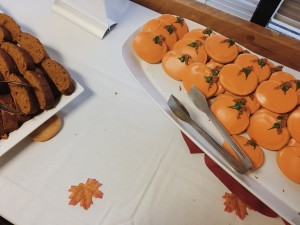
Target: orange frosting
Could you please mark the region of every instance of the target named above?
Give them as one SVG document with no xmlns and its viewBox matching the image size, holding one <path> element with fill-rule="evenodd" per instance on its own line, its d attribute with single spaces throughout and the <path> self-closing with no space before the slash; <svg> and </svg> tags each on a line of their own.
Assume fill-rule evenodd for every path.
<svg viewBox="0 0 300 225">
<path fill-rule="evenodd" d="M 271 74 L 271 69 L 266 59 L 258 59 L 260 58 L 255 55 L 250 53 L 245 53 L 241 54 L 236 58 L 235 63 L 242 66 L 243 67 L 252 67 L 253 72 L 255 73 L 258 78 L 259 83 L 269 78 Z"/>
<path fill-rule="evenodd" d="M 139 57 L 143 60 L 149 63 L 157 63 L 161 62 L 162 58 L 166 54 L 167 50 L 167 46 L 165 42 L 163 41 L 158 41 L 157 43 L 153 40 L 156 38 L 160 39 L 158 35 L 157 37 L 154 33 L 149 32 L 145 32 L 141 31 L 135 37 L 132 44 L 134 50 Z"/>
<path fill-rule="evenodd" d="M 185 75 L 183 81 L 183 85 L 186 91 L 189 92 L 190 88 L 193 86 L 197 87 L 198 89 L 202 91 L 204 95 L 208 98 L 214 95 L 214 94 L 217 90 L 217 85 L 214 81 L 213 78 L 213 74 L 212 76 L 211 71 L 205 64 L 197 62 L 192 64 L 187 67 L 185 71 Z"/>
<path fill-rule="evenodd" d="M 232 137 L 248 157 L 250 160 L 252 164 L 252 170 L 256 170 L 262 166 L 264 162 L 264 154 L 261 148 L 253 142 L 252 142 L 245 137 L 243 136 L 237 135 L 233 135 Z M 225 150 L 226 150 L 237 160 L 239 160 L 232 149 L 227 142 L 224 142 L 223 146 Z"/>
<path fill-rule="evenodd" d="M 279 81 L 273 80 L 268 80 L 259 84 L 259 85 L 256 90 L 255 94 L 257 99 L 260 104 L 261 105 L 267 109 L 276 113 L 286 113 L 290 111 L 297 105 L 298 101 L 298 97 L 296 91 L 292 88 L 288 88 L 289 83 L 285 85 L 285 84 Z"/>
<path fill-rule="evenodd" d="M 210 108 L 212 112 L 228 132 L 228 133 L 233 134 L 239 134 L 243 132 L 248 127 L 249 123 L 249 114 L 247 109 L 242 107 L 241 107 L 240 111 L 239 109 L 232 108 L 238 103 L 236 102 L 235 102 L 233 97 L 231 97 L 231 98 L 227 96 L 228 97 L 219 97 L 211 104 Z M 220 96 L 224 95 L 225 94 L 221 94 Z"/>
<path fill-rule="evenodd" d="M 300 184 L 300 147 L 286 147 L 284 148 L 278 152 L 277 157 L 277 163 L 279 167 L 283 174 L 291 180 L 299 184 Z"/>
<path fill-rule="evenodd" d="M 175 32 L 178 40 L 182 39 L 183 36 L 187 33 L 188 33 L 189 29 L 186 23 L 183 18 L 169 14 L 164 14 L 160 16 L 157 19 L 163 20 L 166 24 L 173 25 L 174 27 Z"/>
<path fill-rule="evenodd" d="M 293 138 L 298 142 L 300 142 L 300 128 L 299 130 L 300 122 L 300 109 L 299 107 L 293 111 L 288 118 L 287 122 L 287 126 L 290 133 Z"/>
<path fill-rule="evenodd" d="M 205 41 L 205 49 L 208 55 L 214 60 L 220 63 L 229 63 L 234 61 L 238 55 L 238 50 L 236 46 L 233 41 L 221 35 L 210 35 Z"/>
<path fill-rule="evenodd" d="M 173 45 L 176 43 L 177 39 L 177 37 L 175 32 L 171 27 L 170 29 L 169 25 L 162 20 L 156 19 L 152 19 L 147 22 L 144 25 L 142 30 L 145 31 L 154 33 L 156 35 L 162 35 L 164 38 L 168 48 L 168 50 L 172 49 Z"/>
<path fill-rule="evenodd" d="M 193 61 L 197 62 L 206 63 L 207 59 L 207 54 L 202 43 L 198 40 L 194 39 L 181 39 L 175 43 L 172 50 L 177 50 L 184 54 L 187 54 L 191 56 L 193 60 Z"/>
<path fill-rule="evenodd" d="M 242 70 L 246 69 L 239 65 L 235 64 L 226 64 L 221 70 L 219 74 L 219 78 L 222 85 L 226 90 L 234 94 L 239 95 L 247 95 L 253 92 L 257 86 L 258 84 L 258 80 L 256 75 L 250 70 L 249 69 L 249 74 L 245 74 L 248 72 Z"/>
<path fill-rule="evenodd" d="M 284 124 L 282 120 L 280 120 L 280 115 L 272 112 L 266 109 L 259 109 L 250 117 L 250 121 L 249 125 L 247 129 L 247 133 L 251 138 L 257 142 L 257 144 L 269 150 L 278 150 L 285 146 L 288 142 L 290 138 L 289 132 L 287 128 Z"/>
<path fill-rule="evenodd" d="M 168 51 L 164 56 L 162 60 L 162 66 L 167 75 L 168 75 L 174 79 L 177 80 L 181 81 L 184 78 L 185 74 L 185 70 L 189 64 L 193 63 L 192 59 L 187 55 L 185 55 L 180 52 L 176 50 L 171 50 L 173 51 Z"/>
</svg>

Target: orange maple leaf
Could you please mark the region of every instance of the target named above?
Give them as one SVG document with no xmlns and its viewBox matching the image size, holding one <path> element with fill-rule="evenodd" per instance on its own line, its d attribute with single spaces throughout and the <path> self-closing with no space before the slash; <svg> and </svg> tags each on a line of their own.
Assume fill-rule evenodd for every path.
<svg viewBox="0 0 300 225">
<path fill-rule="evenodd" d="M 225 200 L 224 204 L 225 206 L 224 212 L 225 211 L 230 213 L 234 211 L 235 211 L 236 215 L 242 220 L 248 215 L 247 208 L 248 207 L 246 203 L 239 198 L 234 194 L 230 194 L 226 192 L 223 197 Z"/>
<path fill-rule="evenodd" d="M 80 206 L 87 210 L 91 205 L 92 203 L 93 205 L 92 197 L 98 198 L 102 198 L 103 197 L 103 193 L 99 190 L 99 188 L 102 184 L 100 183 L 95 179 L 88 178 L 85 184 L 81 183 L 80 184 L 76 186 L 72 185 L 70 189 L 67 191 L 71 192 L 70 197 L 69 195 L 70 202 L 69 200 L 69 205 L 75 205 L 80 202 Z"/>
</svg>

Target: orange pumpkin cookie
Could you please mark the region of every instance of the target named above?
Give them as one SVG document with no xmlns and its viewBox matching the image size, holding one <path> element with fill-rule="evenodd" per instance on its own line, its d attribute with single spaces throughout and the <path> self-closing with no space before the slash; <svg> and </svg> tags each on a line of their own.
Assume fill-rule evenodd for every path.
<svg viewBox="0 0 300 225">
<path fill-rule="evenodd" d="M 282 173 L 288 178 L 294 182 L 300 184 L 300 147 L 286 147 L 282 149 L 277 153 L 277 163 Z"/>
<path fill-rule="evenodd" d="M 250 117 L 250 121 L 249 125 L 247 129 L 247 133 L 251 138 L 251 139 L 255 140 L 257 144 L 269 150 L 278 150 L 285 146 L 288 142 L 290 138 L 289 132 L 286 126 L 286 117 L 270 111 L 266 109 L 260 109 Z"/>
<path fill-rule="evenodd" d="M 248 50 L 242 48 L 240 45 L 236 44 L 238 51 L 238 55 L 245 53 L 248 53 Z"/>
<path fill-rule="evenodd" d="M 156 36 L 162 35 L 164 38 L 168 48 L 168 50 L 171 50 L 173 46 L 176 42 L 177 41 L 177 37 L 174 29 L 173 26 L 169 25 L 162 20 L 158 19 L 152 19 L 147 22 L 144 25 L 142 29 L 143 31 L 150 32 L 154 33 Z"/>
<path fill-rule="evenodd" d="M 175 43 L 172 50 L 177 50 L 184 54 L 186 54 L 190 55 L 193 60 L 193 61 L 197 62 L 206 63 L 207 61 L 207 54 L 201 41 L 200 40 L 192 39 L 181 39 Z"/>
<path fill-rule="evenodd" d="M 235 42 L 221 35 L 210 35 L 205 41 L 205 49 L 208 55 L 214 60 L 220 63 L 226 64 L 234 61 L 238 55 L 238 50 L 235 44 Z"/>
<path fill-rule="evenodd" d="M 248 157 L 250 160 L 252 164 L 252 170 L 255 170 L 259 168 L 263 165 L 264 161 L 264 154 L 261 148 L 253 141 L 247 139 L 246 137 L 238 135 L 233 135 L 232 137 Z M 239 160 L 232 149 L 226 141 L 223 144 L 224 149 L 228 151 L 236 160 Z"/>
<path fill-rule="evenodd" d="M 189 92 L 191 87 L 194 86 L 200 90 L 201 91 L 202 91 L 206 98 L 208 98 L 214 95 L 214 94 L 217 90 L 217 86 L 216 82 L 215 77 L 216 76 L 212 75 L 211 71 L 206 65 L 202 63 L 197 62 L 188 66 L 185 71 L 185 75 L 182 81 L 183 85 L 187 92 Z"/>
<path fill-rule="evenodd" d="M 225 90 L 221 83 L 220 82 L 219 77 L 219 73 L 221 69 L 224 65 L 216 62 L 212 60 L 210 60 L 207 64 L 206 62 L 206 66 L 211 69 L 212 74 L 216 76 L 218 76 L 217 86 L 217 90 L 215 94 L 213 95 L 215 96 L 219 96 L 217 95 L 221 94 L 225 92 Z"/>
<path fill-rule="evenodd" d="M 223 97 L 221 96 L 226 94 L 220 94 L 219 97 L 214 100 L 210 107 L 210 108 L 212 112 L 228 132 L 228 133 L 233 134 L 239 134 L 246 130 L 249 124 L 249 114 L 247 109 L 245 106 L 245 102 L 241 99 L 235 99 L 231 96 Z"/>
<path fill-rule="evenodd" d="M 268 59 L 264 58 L 259 59 L 256 55 L 249 53 L 244 53 L 242 54 L 241 54 L 236 58 L 235 63 L 243 67 L 252 67 L 253 72 L 255 73 L 258 78 L 259 83 L 269 78 L 271 74 L 271 69 L 269 65 L 267 64 L 267 60 Z"/>
<path fill-rule="evenodd" d="M 142 31 L 137 34 L 133 40 L 132 44 L 135 52 L 141 59 L 148 63 L 159 63 L 161 62 L 164 55 L 166 54 L 167 50 L 167 46 L 162 36 L 158 36 L 153 33 L 149 32 L 144 32 Z"/>
<path fill-rule="evenodd" d="M 219 69 L 219 70 L 225 65 L 220 63 L 219 63 L 211 59 L 210 61 L 206 63 L 206 66 L 210 68 L 211 69 Z"/>
<path fill-rule="evenodd" d="M 204 43 L 207 38 L 211 35 L 215 35 L 215 34 L 212 29 L 208 28 L 204 29 L 195 29 L 190 31 L 183 36 L 183 38 L 199 40 L 203 43 Z"/>
<path fill-rule="evenodd" d="M 287 122 L 287 126 L 290 133 L 293 138 L 298 142 L 300 142 L 300 107 L 299 107 L 293 111 L 289 116 Z"/>
<path fill-rule="evenodd" d="M 248 68 L 243 68 L 242 66 L 235 64 L 227 64 L 220 70 L 219 77 L 221 83 L 224 88 L 228 91 L 234 94 L 239 95 L 247 95 L 253 92 L 256 88 L 258 84 L 258 80 L 256 75 Z"/>
<path fill-rule="evenodd" d="M 300 142 L 297 142 L 294 138 L 290 138 L 289 142 L 288 142 L 287 146 L 292 147 L 300 147 Z"/>
<path fill-rule="evenodd" d="M 174 79 L 177 80 L 181 81 L 184 78 L 185 74 L 185 69 L 193 62 L 190 56 L 185 54 L 182 54 L 181 52 L 174 50 L 170 51 L 168 51 L 164 56 L 162 60 L 162 66 L 167 75 L 168 75 Z"/>
<path fill-rule="evenodd" d="M 249 110 L 250 110 L 250 114 L 252 114 L 256 112 L 261 106 L 258 102 L 256 98 L 255 94 L 251 94 L 243 97 L 246 99 L 246 105 Z"/>
<path fill-rule="evenodd" d="M 244 99 L 245 103 L 245 105 L 249 111 L 250 114 L 252 114 L 258 110 L 261 107 L 256 98 L 254 94 L 253 94 L 242 96 L 235 95 L 229 92 L 225 92 L 225 94 L 220 96 L 217 96 L 217 98 L 223 98 L 221 97 L 231 96 L 232 99 L 232 95 L 235 99 L 241 98 L 239 99 Z"/>
<path fill-rule="evenodd" d="M 166 24 L 174 26 L 174 28 L 177 38 L 177 40 L 180 40 L 187 32 L 188 34 L 189 29 L 184 19 L 178 16 L 176 16 L 169 14 L 164 14 L 160 16 L 157 19 L 163 20 Z"/>
<path fill-rule="evenodd" d="M 291 74 L 287 72 L 281 71 L 276 71 L 278 72 L 274 72 L 271 76 L 270 79 L 275 80 L 277 80 L 281 82 L 291 82 L 293 89 L 297 91 L 296 92 L 298 97 L 298 104 L 300 104 L 300 80 L 298 80 Z"/>
<path fill-rule="evenodd" d="M 268 80 L 261 83 L 260 83 L 256 90 L 255 94 L 258 101 L 260 105 L 261 105 L 267 109 L 276 113 L 286 113 L 290 111 L 297 105 L 298 101 L 298 97 L 296 92 L 292 87 L 292 86 L 291 82 L 282 82 L 274 80 Z"/>
<path fill-rule="evenodd" d="M 277 80 L 283 82 L 287 81 L 296 80 L 296 78 L 291 74 L 287 72 L 281 71 L 276 71 L 278 72 L 274 72 L 270 77 L 270 79 Z"/>
</svg>

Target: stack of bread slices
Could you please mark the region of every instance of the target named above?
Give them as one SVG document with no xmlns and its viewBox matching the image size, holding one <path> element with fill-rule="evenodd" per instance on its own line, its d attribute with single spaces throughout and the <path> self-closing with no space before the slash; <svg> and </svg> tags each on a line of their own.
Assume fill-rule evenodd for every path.
<svg viewBox="0 0 300 225">
<path fill-rule="evenodd" d="M 7 139 L 11 132 L 18 129 L 23 123 L 45 110 L 48 110 L 56 106 L 60 99 L 61 95 L 71 95 L 75 89 L 75 84 L 67 70 L 59 63 L 49 56 L 45 48 L 38 38 L 29 33 L 23 32 L 18 23 L 11 17 L 4 13 L 0 13 L 0 139 Z"/>
</svg>

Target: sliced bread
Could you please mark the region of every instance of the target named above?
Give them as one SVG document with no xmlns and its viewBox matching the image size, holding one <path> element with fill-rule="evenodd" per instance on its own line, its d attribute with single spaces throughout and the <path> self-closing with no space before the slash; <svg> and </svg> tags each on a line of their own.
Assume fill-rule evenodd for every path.
<svg viewBox="0 0 300 225">
<path fill-rule="evenodd" d="M 7 29 L 11 36 L 14 42 L 19 35 L 21 33 L 21 29 L 20 27 L 15 20 L 6 14 L 4 13 L 0 13 L 0 25 Z"/>
<path fill-rule="evenodd" d="M 75 88 L 75 84 L 67 70 L 59 63 L 51 58 L 47 58 L 42 61 L 42 68 L 45 70 L 49 77 L 53 82 L 56 86 L 59 91 L 64 95 L 70 95 L 74 92 Z"/>
<path fill-rule="evenodd" d="M 9 42 L 5 42 L 1 44 L 1 48 L 7 52 L 13 60 L 16 65 L 18 69 L 20 74 L 24 75 L 25 71 L 28 70 L 34 70 L 35 68 L 35 64 L 31 56 L 22 48 L 17 45 L 14 44 Z"/>
<path fill-rule="evenodd" d="M 46 79 L 39 73 L 35 71 L 29 71 L 29 70 L 24 73 L 24 77 L 33 88 L 34 91 L 38 101 L 40 109 L 44 110 L 45 109 L 50 109 L 54 107 L 54 103 L 55 103 L 53 94 L 52 93 L 51 89 Z"/>
<path fill-rule="evenodd" d="M 0 72 L 4 78 L 5 80 L 7 76 L 12 73 L 17 73 L 18 71 L 16 66 L 14 62 L 10 56 L 7 52 L 0 48 Z"/>
<path fill-rule="evenodd" d="M 22 113 L 26 115 L 30 114 L 34 114 L 38 112 L 39 111 L 39 107 L 37 99 L 33 91 L 33 88 L 16 84 L 9 84 L 10 91 L 15 103 Z M 22 77 L 15 74 L 11 74 L 5 79 L 8 81 L 13 81 L 21 83 L 29 84 L 26 79 Z"/>
<path fill-rule="evenodd" d="M 17 38 L 17 43 L 24 49 L 25 49 L 32 58 L 35 63 L 38 64 L 44 59 L 47 57 L 48 57 L 48 55 L 43 45 L 39 40 L 39 39 L 32 35 L 28 33 L 22 32 Z"/>
<path fill-rule="evenodd" d="M 4 130 L 5 133 L 8 134 L 13 131 L 18 129 L 19 128 L 18 123 L 17 115 L 12 113 L 7 112 L 1 109 L 2 123 Z M 11 109 L 14 109 L 15 111 L 15 105 L 12 96 L 9 94 L 5 94 L 7 95 L 0 95 L 0 104 L 1 104 Z"/>
<path fill-rule="evenodd" d="M 6 41 L 12 42 L 12 39 L 10 34 L 7 29 L 2 26 L 0 26 L 0 43 L 2 43 Z"/>
</svg>

